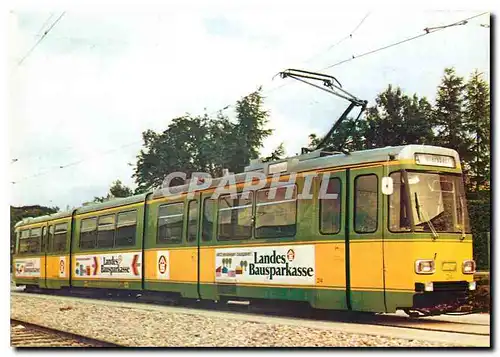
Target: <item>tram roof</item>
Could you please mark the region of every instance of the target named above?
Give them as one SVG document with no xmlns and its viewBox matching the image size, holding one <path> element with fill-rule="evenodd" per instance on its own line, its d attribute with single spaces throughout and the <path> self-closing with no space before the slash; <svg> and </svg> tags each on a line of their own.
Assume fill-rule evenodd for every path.
<svg viewBox="0 0 500 357">
<path fill-rule="evenodd" d="M 455 150 L 441 147 L 426 145 L 406 145 L 402 146 L 391 146 L 380 148 L 345 153 L 337 152 L 327 152 L 319 150 L 308 153 L 270 162 L 264 162 L 260 159 L 254 160 L 246 167 L 243 173 L 234 174 L 234 183 L 240 183 L 253 180 L 253 176 L 247 173 L 256 172 L 261 172 L 267 175 L 273 174 L 269 168 L 280 164 L 287 169 L 279 172 L 282 174 L 303 172 L 338 167 L 375 162 L 394 160 L 415 160 L 415 153 L 430 154 L 452 156 L 458 165 L 460 162 L 458 154 Z M 165 190 L 158 189 L 153 192 L 152 198 L 166 197 L 188 191 L 189 184 L 172 187 L 169 187 L 168 194 L 165 194 Z M 216 187 L 224 177 L 219 177 L 213 179 L 210 187 Z"/>
</svg>

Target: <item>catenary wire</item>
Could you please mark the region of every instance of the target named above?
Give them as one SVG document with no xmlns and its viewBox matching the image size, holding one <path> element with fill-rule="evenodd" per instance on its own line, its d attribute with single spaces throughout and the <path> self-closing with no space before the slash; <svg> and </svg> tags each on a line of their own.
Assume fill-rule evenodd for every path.
<svg viewBox="0 0 500 357">
<path fill-rule="evenodd" d="M 24 61 L 25 59 L 29 57 L 29 56 L 33 51 L 41 42 L 54 27 L 61 19 L 64 16 L 65 12 L 65 11 L 61 13 L 61 14 L 52 24 L 43 34 L 38 40 L 25 55 L 21 59 L 18 63 L 18 65 L 21 65 Z"/>
<path fill-rule="evenodd" d="M 425 36 L 445 29 L 454 26 L 466 25 L 468 21 L 475 18 L 489 13 L 485 12 L 480 14 L 479 14 L 460 21 L 447 25 L 429 28 L 425 28 L 423 33 L 391 44 L 369 51 L 357 56 L 351 56 L 353 57 L 338 62 L 334 64 L 327 66 L 321 70 L 325 70 L 353 60 L 387 49 Z"/>
<path fill-rule="evenodd" d="M 470 20 L 483 15 L 488 14 L 488 12 L 485 12 L 447 25 L 429 28 L 424 29 L 425 33 L 417 35 L 377 49 L 369 51 L 357 56 L 353 56 L 347 59 L 328 66 L 322 69 L 323 70 L 328 69 L 353 60 L 359 58 L 405 43 L 427 35 L 453 26 L 464 25 Z M 79 164 L 91 158 L 89 157 L 68 164 L 57 166 L 47 171 L 26 177 L 12 182 L 14 184 L 36 177 L 47 174 L 56 169 L 61 169 Z M 133 145 L 143 141 L 141 140 L 132 142 L 106 152 L 100 155 L 105 155 L 118 150 L 121 148 Z M 287 83 L 280 85 L 280 86 L 263 91 L 263 93 L 269 94 L 287 85 Z M 222 112 L 222 111 L 234 106 L 234 104 L 229 104 L 220 109 L 211 112 L 211 114 Z M 361 21 L 352 32 L 358 29 L 368 16 L 369 12 Z M 55 24 L 62 17 L 63 13 L 50 28 L 43 34 L 46 35 Z"/>
</svg>

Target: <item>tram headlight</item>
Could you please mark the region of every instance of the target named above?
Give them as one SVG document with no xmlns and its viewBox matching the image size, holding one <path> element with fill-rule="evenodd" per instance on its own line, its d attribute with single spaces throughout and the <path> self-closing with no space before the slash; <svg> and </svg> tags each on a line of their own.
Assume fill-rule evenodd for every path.
<svg viewBox="0 0 500 357">
<path fill-rule="evenodd" d="M 435 264 L 434 260 L 417 260 L 415 263 L 415 272 L 418 274 L 433 274 L 435 271 Z"/>
<path fill-rule="evenodd" d="M 476 266 L 474 260 L 465 260 L 462 265 L 462 270 L 463 274 L 471 274 L 475 273 Z"/>
</svg>

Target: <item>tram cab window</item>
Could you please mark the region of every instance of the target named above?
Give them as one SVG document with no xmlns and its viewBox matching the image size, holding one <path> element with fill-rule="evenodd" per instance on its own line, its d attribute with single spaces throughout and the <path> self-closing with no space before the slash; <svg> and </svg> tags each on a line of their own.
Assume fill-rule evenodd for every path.
<svg viewBox="0 0 500 357">
<path fill-rule="evenodd" d="M 390 176 L 393 180 L 394 189 L 393 194 L 388 196 L 389 218 L 389 230 L 392 232 L 407 232 L 411 230 L 410 219 L 408 208 L 408 197 L 407 186 L 404 181 L 400 171 L 390 173 Z"/>
<path fill-rule="evenodd" d="M 372 233 L 377 230 L 378 222 L 378 179 L 376 175 L 371 174 L 369 175 L 363 175 L 356 177 L 354 185 L 355 192 L 354 213 L 354 230 L 358 233 Z"/>
<path fill-rule="evenodd" d="M 193 200 L 189 202 L 188 209 L 188 218 L 187 237 L 187 241 L 189 242 L 196 241 L 198 228 L 198 201 L 194 200 Z"/>
<path fill-rule="evenodd" d="M 131 211 L 118 213 L 117 220 L 117 224 L 115 238 L 115 246 L 119 247 L 126 246 L 134 246 L 135 244 L 136 236 L 137 210 Z"/>
<path fill-rule="evenodd" d="M 29 230 L 21 230 L 21 232 L 19 242 L 19 253 L 25 253 L 29 252 Z"/>
<path fill-rule="evenodd" d="M 232 195 L 224 195 L 219 197 L 218 226 L 218 240 L 234 240 L 247 239 L 251 238 L 252 232 L 252 212 L 253 192 L 249 192 L 248 198 L 242 196 L 242 194 Z"/>
<path fill-rule="evenodd" d="M 184 211 L 184 203 L 175 203 L 173 204 L 163 205 L 159 207 L 158 220 L 158 230 L 157 243 L 180 243 L 182 240 L 183 227 Z"/>
<path fill-rule="evenodd" d="M 113 247 L 114 243 L 115 219 L 115 214 L 110 214 L 112 215 L 101 216 L 98 218 L 97 239 L 97 248 L 108 248 Z"/>
<path fill-rule="evenodd" d="M 202 241 L 210 241 L 212 240 L 214 225 L 214 213 L 216 200 L 212 199 L 206 197 L 203 202 L 203 211 L 202 234 Z"/>
<path fill-rule="evenodd" d="M 32 228 L 30 231 L 30 236 L 28 240 L 28 252 L 31 253 L 36 253 L 40 252 L 41 246 L 41 228 Z"/>
<path fill-rule="evenodd" d="M 52 251 L 55 252 L 64 252 L 66 249 L 67 241 L 67 237 L 68 223 L 62 223 L 54 226 L 50 226 L 49 229 L 49 236 L 52 236 Z"/>
<path fill-rule="evenodd" d="M 96 247 L 97 229 L 97 218 L 93 217 L 95 218 L 84 219 L 81 221 L 80 238 L 80 249 L 93 249 Z"/>
<path fill-rule="evenodd" d="M 338 178 L 332 178 L 328 181 L 328 185 L 326 191 L 327 197 L 319 199 L 320 203 L 320 232 L 324 234 L 335 234 L 340 232 L 341 226 L 341 180 Z"/>
<path fill-rule="evenodd" d="M 270 238 L 294 236 L 296 232 L 296 214 L 297 208 L 296 185 L 289 185 L 287 186 L 278 187 L 260 190 L 257 193 L 255 228 L 255 238 Z"/>
</svg>

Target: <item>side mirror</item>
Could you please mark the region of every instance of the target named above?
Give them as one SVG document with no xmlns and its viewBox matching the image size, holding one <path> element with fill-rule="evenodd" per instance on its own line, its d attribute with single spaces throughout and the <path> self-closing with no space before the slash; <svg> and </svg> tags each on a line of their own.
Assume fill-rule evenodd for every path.
<svg viewBox="0 0 500 357">
<path fill-rule="evenodd" d="M 392 195 L 394 190 L 393 179 L 390 177 L 384 177 L 382 178 L 381 187 L 382 193 L 385 195 Z"/>
</svg>

